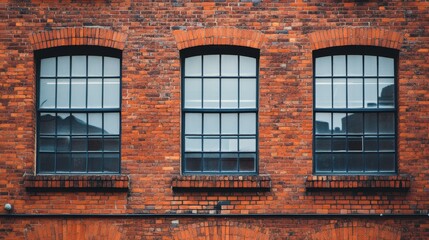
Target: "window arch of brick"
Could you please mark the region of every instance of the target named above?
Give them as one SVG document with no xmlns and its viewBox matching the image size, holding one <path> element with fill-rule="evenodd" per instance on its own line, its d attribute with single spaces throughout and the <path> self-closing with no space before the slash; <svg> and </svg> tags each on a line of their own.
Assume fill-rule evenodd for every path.
<svg viewBox="0 0 429 240">
<path fill-rule="evenodd" d="M 352 45 L 373 46 L 383 47 L 395 49 L 400 50 L 404 38 L 403 34 L 396 32 L 388 30 L 372 28 L 341 28 L 339 29 L 325 30 L 313 32 L 308 35 L 312 50 L 316 50 L 324 48 L 333 47 Z"/>
<path fill-rule="evenodd" d="M 30 41 L 33 47 L 33 50 L 37 50 L 54 47 L 65 46 L 70 46 L 83 45 L 108 47 L 117 49 L 122 50 L 124 49 L 127 36 L 126 34 L 114 31 L 109 29 L 99 28 L 64 28 L 62 29 L 58 29 L 36 33 L 30 35 Z"/>
<path fill-rule="evenodd" d="M 260 49 L 264 43 L 265 39 L 265 35 L 259 31 L 253 30 L 247 30 L 235 28 L 225 27 L 220 27 L 216 28 L 198 29 L 186 31 L 182 30 L 175 30 L 173 33 L 179 50 L 183 49 L 197 46 L 210 45 L 230 45 L 248 47 Z"/>
</svg>

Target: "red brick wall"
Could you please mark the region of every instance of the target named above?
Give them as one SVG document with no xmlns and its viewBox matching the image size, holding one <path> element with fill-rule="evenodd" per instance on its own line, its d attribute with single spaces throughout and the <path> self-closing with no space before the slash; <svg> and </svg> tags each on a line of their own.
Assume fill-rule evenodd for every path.
<svg viewBox="0 0 429 240">
<path fill-rule="evenodd" d="M 7 202 L 13 205 L 13 214 L 52 214 L 75 213 L 81 214 L 198 213 L 213 214 L 219 201 L 229 201 L 229 205 L 221 206 L 221 214 L 291 214 L 429 214 L 429 82 L 428 3 L 424 1 L 229 1 L 101 1 L 0 1 L 0 207 Z M 80 179 L 73 192 L 52 189 L 48 182 L 40 179 L 35 184 L 46 185 L 42 191 L 29 191 L 28 177 L 35 173 L 35 83 L 33 51 L 49 47 L 82 44 L 112 47 L 123 50 L 122 81 L 122 174 L 128 176 L 128 191 L 82 191 L 81 186 L 88 183 L 89 179 Z M 312 111 L 313 107 L 312 50 L 339 45 L 368 45 L 388 47 L 400 50 L 398 78 L 398 154 L 399 176 L 381 179 L 369 178 L 312 178 Z M 181 88 L 179 51 L 184 48 L 207 44 L 235 45 L 260 48 L 259 115 L 259 171 L 262 179 L 244 180 L 239 178 L 206 180 L 194 179 L 201 187 L 176 191 L 172 187 L 172 179 L 178 179 L 178 186 L 187 186 L 189 180 L 180 177 L 180 106 Z M 230 231 L 227 235 L 236 237 L 240 234 L 272 238 L 322 239 L 340 231 L 375 231 L 384 236 L 400 235 L 405 239 L 428 239 L 428 218 L 417 217 L 408 219 L 354 219 L 346 224 L 343 219 L 239 219 L 212 219 L 184 218 L 176 228 L 171 226 L 172 219 L 102 219 L 112 224 L 105 227 L 96 227 L 102 236 L 122 237 L 126 236 L 169 237 L 203 236 L 216 226 L 215 232 Z M 68 233 L 75 228 L 85 228 L 88 219 L 82 218 L 58 223 L 49 219 L 12 218 L 1 215 L 0 238 L 34 239 L 42 233 L 38 225 L 47 223 Z M 239 185 L 252 186 L 252 181 L 260 182 L 267 178 L 271 179 L 270 188 L 245 191 Z M 347 187 L 343 189 L 307 188 L 312 181 L 325 187 L 327 181 Z M 233 185 L 228 190 L 208 188 L 207 184 Z M 194 232 L 192 225 L 208 222 L 206 230 Z M 396 181 L 403 181 L 408 187 L 395 187 Z M 107 235 L 106 231 L 120 232 L 127 235 Z M 0 214 L 9 214 L 1 207 Z M 387 186 L 374 187 L 381 182 Z"/>
</svg>

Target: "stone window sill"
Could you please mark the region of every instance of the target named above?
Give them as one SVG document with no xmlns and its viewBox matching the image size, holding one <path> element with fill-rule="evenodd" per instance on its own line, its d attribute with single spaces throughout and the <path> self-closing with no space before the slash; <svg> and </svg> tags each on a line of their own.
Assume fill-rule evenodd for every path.
<svg viewBox="0 0 429 240">
<path fill-rule="evenodd" d="M 172 182 L 172 187 L 173 191 L 178 192 L 210 191 L 232 191 L 236 192 L 240 191 L 251 192 L 265 192 L 270 191 L 271 187 L 271 179 L 268 175 L 248 176 L 197 176 L 177 176 L 173 177 Z"/>
<path fill-rule="evenodd" d="M 403 174 L 404 175 L 392 176 L 308 176 L 306 180 L 305 185 L 307 190 L 322 190 L 326 189 L 331 190 L 350 190 L 354 189 L 383 190 L 393 190 L 406 191 L 410 188 L 411 184 L 411 176 Z"/>
<path fill-rule="evenodd" d="M 56 191 L 81 191 L 104 192 L 124 192 L 128 191 L 129 185 L 129 177 L 126 175 L 30 175 L 26 174 L 24 177 L 24 183 L 26 190 L 31 192 Z"/>
</svg>

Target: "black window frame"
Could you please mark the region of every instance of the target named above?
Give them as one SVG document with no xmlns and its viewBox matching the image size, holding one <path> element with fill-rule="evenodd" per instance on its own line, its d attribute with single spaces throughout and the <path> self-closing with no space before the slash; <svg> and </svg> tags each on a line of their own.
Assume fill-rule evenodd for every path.
<svg viewBox="0 0 429 240">
<path fill-rule="evenodd" d="M 346 175 L 350 176 L 365 175 L 396 175 L 398 172 L 398 72 L 399 50 L 382 47 L 354 45 L 355 46 L 345 46 L 325 48 L 313 51 L 313 56 L 312 60 L 313 64 L 313 134 L 312 138 L 313 142 L 312 152 L 313 154 L 313 175 Z M 386 152 L 394 154 L 394 171 L 380 171 L 379 161 L 378 163 L 378 171 L 370 171 L 366 172 L 365 154 L 364 143 L 362 143 L 361 156 L 364 165 L 362 171 L 348 171 L 349 167 L 347 160 L 346 167 L 346 171 L 335 171 L 333 161 L 331 171 L 318 171 L 316 157 L 316 137 L 321 135 L 316 134 L 316 113 L 331 113 L 331 121 L 333 118 L 333 113 L 344 113 L 347 115 L 355 113 L 361 113 L 363 118 L 362 127 L 365 130 L 365 123 L 364 114 L 371 113 L 376 113 L 378 119 L 381 113 L 393 113 L 394 121 L 394 133 L 390 134 L 394 139 L 394 148 L 393 152 Z M 379 91 L 378 83 L 380 78 L 393 78 L 378 75 L 379 65 L 377 60 L 377 76 L 365 76 L 365 56 L 386 57 L 393 59 L 394 74 L 393 79 L 394 83 L 393 91 L 394 95 L 393 102 L 393 108 L 378 108 L 365 108 L 365 78 L 377 78 L 377 91 Z M 316 108 L 316 78 L 332 78 L 331 83 L 333 83 L 335 78 L 342 78 L 346 79 L 346 91 L 345 100 L 347 105 L 348 94 L 347 91 L 347 79 L 352 78 L 362 78 L 362 94 L 363 107 L 361 108 L 347 108 L 334 108 L 333 92 L 334 84 L 331 84 L 331 108 Z M 334 76 L 333 72 L 334 64 L 332 58 L 337 55 L 358 55 L 362 56 L 362 76 L 347 76 L 347 56 L 345 59 L 346 75 L 342 76 Z M 316 58 L 322 57 L 331 56 L 331 72 L 330 76 L 316 76 Z M 332 139 L 336 136 L 341 135 L 335 135 L 333 131 L 329 136 L 331 137 L 331 149 L 330 154 L 334 153 Z M 384 136 L 377 131 L 376 137 L 378 145 L 380 137 L 382 140 Z M 378 162 L 381 151 L 379 147 L 375 153 L 378 155 Z M 347 139 L 351 137 L 348 133 L 341 136 Z M 349 150 L 346 150 L 345 155 L 349 155 L 345 158 L 350 159 Z M 362 132 L 361 136 L 363 140 L 366 132 Z M 379 127 L 379 123 L 377 123 L 377 128 Z"/>
<path fill-rule="evenodd" d="M 83 45 L 78 46 L 65 46 L 43 49 L 34 51 L 34 56 L 36 80 L 36 103 L 35 107 L 36 113 L 36 174 L 41 175 L 117 175 L 121 174 L 121 155 L 122 127 L 121 123 L 122 115 L 122 50 L 107 47 Z M 86 151 L 86 171 L 72 171 L 72 167 L 69 163 L 69 171 L 58 171 L 56 167 L 56 161 L 54 157 L 54 171 L 41 171 L 41 164 L 40 155 L 43 154 L 40 150 L 39 144 L 41 135 L 40 130 L 40 120 L 42 112 L 57 114 L 70 114 L 70 118 L 74 114 L 86 114 L 87 121 L 90 113 L 102 113 L 102 123 L 104 126 L 105 113 L 117 113 L 119 117 L 119 125 L 118 134 L 108 135 L 104 133 L 105 129 L 101 129 L 101 144 L 104 145 L 104 139 L 113 139 L 117 140 L 119 145 L 117 151 L 110 152 L 103 149 L 96 154 L 102 154 L 102 171 L 89 171 L 88 167 L 89 155 L 88 144 Z M 67 78 L 71 79 L 76 78 L 86 79 L 86 94 L 88 97 L 88 79 L 94 78 L 111 79 L 119 79 L 119 108 L 92 108 L 72 108 L 70 103 L 69 108 L 40 108 L 40 90 L 41 78 L 54 79 L 63 78 Z M 72 67 L 70 67 L 70 77 L 61 77 L 57 76 L 51 77 L 41 77 L 41 60 L 44 59 L 54 57 L 57 59 L 63 56 L 70 56 L 70 65 L 71 66 L 71 56 L 86 56 L 86 75 L 81 77 L 71 76 Z M 88 56 L 110 57 L 119 59 L 119 76 L 88 76 Z M 104 153 L 118 155 L 117 171 L 105 171 L 104 166 L 105 158 Z M 59 136 L 68 136 L 71 140 L 73 135 L 70 127 L 70 133 L 65 135 L 59 135 L 55 130 L 55 140 Z M 71 162 L 73 152 L 70 146 L 69 151 L 65 151 L 69 156 Z M 91 135 L 88 132 L 89 125 L 88 124 L 86 135 L 87 145 Z M 102 83 L 101 97 L 103 100 L 104 90 L 104 83 Z M 69 90 L 69 100 L 71 97 L 71 84 Z M 55 146 L 55 156 L 59 152 Z M 104 69 L 104 60 L 102 60 L 102 69 Z M 58 63 L 56 63 L 56 73 L 58 68 Z M 57 102 L 57 97 L 55 97 L 55 105 Z M 89 103 L 86 101 L 85 106 Z M 83 152 L 79 154 L 85 154 Z"/>
<path fill-rule="evenodd" d="M 181 136 L 181 173 L 184 175 L 259 175 L 259 130 L 258 126 L 259 106 L 259 64 L 260 50 L 258 49 L 248 47 L 224 45 L 213 45 L 209 46 L 198 46 L 184 49 L 180 51 L 181 65 Z M 240 152 L 237 146 L 237 152 L 232 152 L 233 153 L 238 155 L 237 163 L 238 167 L 236 172 L 230 171 L 222 171 L 221 166 L 222 157 L 219 157 L 218 164 L 219 171 L 204 171 L 204 167 L 202 166 L 200 172 L 194 171 L 186 171 L 185 148 L 185 117 L 186 113 L 201 113 L 202 117 L 206 113 L 219 113 L 219 115 L 223 113 L 255 113 L 256 117 L 255 124 L 256 133 L 255 134 L 256 148 L 254 153 L 255 157 L 254 163 L 255 171 L 239 171 Z M 252 57 L 256 59 L 256 76 L 252 77 L 230 76 L 214 76 L 211 78 L 235 78 L 239 79 L 244 78 L 256 78 L 256 97 L 255 108 L 245 108 L 223 109 L 219 107 L 219 109 L 204 109 L 202 105 L 199 109 L 185 108 L 185 77 L 188 78 L 185 74 L 185 58 L 196 56 L 213 55 L 232 55 Z M 207 152 L 201 151 L 201 160 L 203 165 L 203 156 L 206 153 L 222 154 L 221 148 L 218 152 Z M 202 72 L 200 77 L 193 77 L 202 79 L 206 78 Z M 205 133 L 201 133 L 201 137 L 203 137 Z M 218 136 L 223 136 L 220 132 Z M 222 152 L 224 153 L 232 153 L 231 152 Z M 239 124 L 238 122 L 237 128 L 239 128 Z M 202 60 L 202 66 L 204 64 Z M 239 102 L 239 96 L 237 100 Z M 247 152 L 241 152 L 244 154 Z"/>
</svg>

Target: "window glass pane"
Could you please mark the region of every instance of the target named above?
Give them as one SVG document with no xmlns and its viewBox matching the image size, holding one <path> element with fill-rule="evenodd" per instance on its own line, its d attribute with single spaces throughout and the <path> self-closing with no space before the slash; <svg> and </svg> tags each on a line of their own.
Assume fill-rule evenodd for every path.
<svg viewBox="0 0 429 240">
<path fill-rule="evenodd" d="M 316 171 L 320 171 L 329 172 L 332 170 L 332 155 L 330 154 L 317 154 L 315 155 L 316 167 Z"/>
<path fill-rule="evenodd" d="M 238 74 L 238 56 L 236 55 L 222 55 L 221 58 L 221 75 L 224 76 L 237 76 Z"/>
<path fill-rule="evenodd" d="M 191 136 L 186 136 L 185 139 L 185 151 L 202 151 L 202 141 L 201 137 Z"/>
<path fill-rule="evenodd" d="M 86 152 L 87 150 L 87 138 L 85 137 L 73 137 L 72 140 L 72 151 L 75 152 Z"/>
<path fill-rule="evenodd" d="M 347 120 L 346 113 L 333 113 L 333 134 L 345 134 L 346 132 Z"/>
<path fill-rule="evenodd" d="M 365 81 L 364 86 L 365 102 L 364 107 L 367 108 L 376 108 L 377 106 L 377 100 L 378 96 L 377 91 L 377 79 L 373 78 L 367 78 L 363 81 Z"/>
<path fill-rule="evenodd" d="M 185 167 L 185 171 L 201 171 L 202 169 L 202 159 L 201 154 L 189 153 L 187 154 L 185 154 L 185 160 L 186 162 Z"/>
<path fill-rule="evenodd" d="M 70 75 L 70 56 L 60 56 L 62 57 L 58 57 L 58 71 L 57 76 L 62 77 L 69 77 Z"/>
<path fill-rule="evenodd" d="M 243 56 L 240 56 L 240 76 L 256 76 L 256 58 Z"/>
<path fill-rule="evenodd" d="M 393 58 L 379 57 L 379 76 L 394 76 L 394 60 Z"/>
<path fill-rule="evenodd" d="M 395 149 L 395 142 L 394 138 L 380 138 L 379 141 L 379 150 L 382 151 L 394 151 Z"/>
<path fill-rule="evenodd" d="M 332 150 L 331 143 L 331 138 L 329 137 L 317 137 L 315 141 L 315 148 L 316 152 L 322 152 L 326 151 L 330 152 Z"/>
<path fill-rule="evenodd" d="M 379 81 L 379 108 L 394 108 L 394 79 L 392 78 L 380 78 Z"/>
<path fill-rule="evenodd" d="M 120 59 L 116 58 L 108 57 L 104 57 L 104 76 L 109 77 L 116 77 L 120 76 Z"/>
<path fill-rule="evenodd" d="M 360 79 L 350 79 L 349 77 L 348 82 L 348 108 L 362 108 L 363 106 L 363 80 L 359 78 Z"/>
<path fill-rule="evenodd" d="M 40 138 L 39 141 L 39 151 L 50 152 L 55 152 L 56 146 L 55 147 L 56 142 L 54 137 L 51 137 L 47 138 Z"/>
<path fill-rule="evenodd" d="M 204 129 L 203 133 L 206 134 L 219 134 L 219 129 L 220 125 L 219 114 L 215 113 L 216 114 L 211 114 L 208 113 L 204 114 Z"/>
<path fill-rule="evenodd" d="M 88 76 L 102 76 L 102 57 L 100 56 L 88 56 Z"/>
<path fill-rule="evenodd" d="M 365 134 L 377 134 L 377 124 L 378 122 L 377 117 L 377 113 L 365 113 L 364 118 Z"/>
<path fill-rule="evenodd" d="M 379 154 L 379 167 L 380 171 L 394 172 L 395 170 L 395 154 L 391 153 L 382 153 L 384 154 Z"/>
<path fill-rule="evenodd" d="M 237 134 L 238 132 L 238 114 L 234 113 L 230 113 L 226 114 L 221 114 L 221 133 L 224 134 Z"/>
<path fill-rule="evenodd" d="M 362 138 L 355 137 L 351 137 L 347 139 L 348 149 L 350 151 L 362 151 L 363 149 L 363 145 L 362 147 L 363 141 L 362 143 Z"/>
<path fill-rule="evenodd" d="M 201 108 L 202 100 L 202 84 L 201 79 L 187 78 L 185 80 L 185 108 Z"/>
<path fill-rule="evenodd" d="M 39 169 L 38 167 L 39 172 L 53 172 L 55 169 L 55 154 L 51 154 L 41 153 L 38 156 L 38 161 Z"/>
<path fill-rule="evenodd" d="M 40 76 L 43 77 L 55 77 L 56 75 L 56 58 L 54 57 L 50 58 L 41 59 L 41 69 Z"/>
<path fill-rule="evenodd" d="M 339 138 L 333 138 L 332 141 L 332 151 L 342 152 L 346 151 L 346 145 L 347 141 L 346 138 L 342 137 L 337 137 Z"/>
<path fill-rule="evenodd" d="M 365 138 L 364 141 L 364 150 L 368 152 L 369 151 L 377 151 L 378 149 L 378 142 L 377 138 L 373 137 L 375 138 Z"/>
<path fill-rule="evenodd" d="M 239 142 L 239 151 L 242 152 L 255 152 L 256 150 L 256 138 L 254 137 L 240 137 Z"/>
<path fill-rule="evenodd" d="M 86 114 L 80 113 L 73 113 L 72 116 L 71 120 L 72 132 L 73 135 L 77 135 L 86 134 L 87 132 L 87 123 Z"/>
<path fill-rule="evenodd" d="M 360 55 L 348 55 L 347 58 L 347 68 L 348 76 L 362 76 L 363 70 L 363 63 L 362 56 Z"/>
<path fill-rule="evenodd" d="M 39 107 L 42 108 L 55 108 L 55 104 L 56 86 L 55 79 L 40 79 L 40 84 L 39 103 Z"/>
<path fill-rule="evenodd" d="M 216 152 L 220 151 L 220 142 L 219 137 L 204 137 L 203 142 L 203 151 L 208 152 Z"/>
<path fill-rule="evenodd" d="M 185 134 L 201 134 L 202 130 L 202 114 L 200 113 L 186 113 L 185 116 Z"/>
<path fill-rule="evenodd" d="M 56 171 L 59 172 L 69 172 L 70 168 L 70 154 L 57 154 L 56 157 Z"/>
<path fill-rule="evenodd" d="M 256 160 L 256 154 L 240 154 L 239 157 L 239 166 L 240 172 L 250 171 L 254 171 L 256 170 L 255 166 Z"/>
<path fill-rule="evenodd" d="M 343 153 L 334 153 L 336 154 L 332 154 L 333 167 L 333 171 L 336 172 L 345 172 L 347 168 L 347 154 Z"/>
<path fill-rule="evenodd" d="M 363 132 L 363 114 L 361 113 L 349 113 L 347 119 L 347 126 L 348 126 L 347 130 L 348 134 L 362 134 Z"/>
<path fill-rule="evenodd" d="M 72 79 L 72 83 L 71 100 L 71 107 L 74 108 L 86 108 L 86 79 L 78 79 L 74 78 L 76 79 Z"/>
<path fill-rule="evenodd" d="M 119 79 L 104 79 L 104 83 L 103 102 L 103 108 L 119 108 L 120 106 L 120 90 Z"/>
<path fill-rule="evenodd" d="M 366 172 L 374 172 L 378 171 L 378 154 L 370 153 L 372 154 L 365 154 L 364 156 Z"/>
<path fill-rule="evenodd" d="M 69 108 L 70 100 L 70 80 L 68 79 L 58 79 L 57 82 L 57 108 Z"/>
<path fill-rule="evenodd" d="M 213 154 L 204 154 L 204 161 L 203 165 L 204 171 L 219 171 L 219 154 L 215 154 L 211 153 Z"/>
<path fill-rule="evenodd" d="M 60 135 L 69 135 L 70 133 L 70 114 L 68 113 L 58 113 L 57 116 L 57 134 Z"/>
<path fill-rule="evenodd" d="M 332 76 L 331 73 L 331 57 L 329 56 L 325 57 L 322 57 L 316 58 L 315 71 L 315 75 L 318 76 Z"/>
<path fill-rule="evenodd" d="M 238 79 L 233 78 L 230 78 L 226 79 L 221 79 L 221 108 L 238 108 Z"/>
<path fill-rule="evenodd" d="M 101 108 L 102 106 L 102 79 L 98 78 L 91 78 L 89 79 L 88 80 L 88 108 Z"/>
<path fill-rule="evenodd" d="M 220 56 L 218 55 L 206 55 L 204 56 L 203 57 L 203 75 L 206 76 L 219 76 L 220 72 L 219 66 L 220 64 L 219 60 Z"/>
<path fill-rule="evenodd" d="M 76 172 L 86 172 L 86 154 L 72 154 L 71 165 L 71 171 Z"/>
<path fill-rule="evenodd" d="M 350 154 L 349 152 L 348 157 L 348 170 L 354 172 L 358 171 L 361 172 L 364 170 L 364 163 L 362 158 L 362 154 L 358 153 L 356 153 Z"/>
<path fill-rule="evenodd" d="M 202 81 L 204 81 L 203 88 L 203 108 L 219 108 L 219 104 L 220 104 L 219 100 L 220 94 L 220 90 L 219 79 L 213 79 L 207 78 Z"/>
<path fill-rule="evenodd" d="M 221 151 L 224 152 L 234 152 L 238 151 L 238 141 L 236 137 L 222 137 L 221 142 Z"/>
<path fill-rule="evenodd" d="M 316 100 L 315 98 L 316 104 L 316 108 L 331 108 L 332 106 L 332 92 L 331 79 L 325 79 L 317 78 L 316 81 Z"/>
<path fill-rule="evenodd" d="M 92 137 L 88 139 L 88 151 L 93 151 L 98 152 L 103 150 L 103 142 L 101 137 Z"/>
<path fill-rule="evenodd" d="M 97 135 L 102 134 L 103 130 L 102 118 L 102 114 L 100 113 L 92 113 L 88 114 L 88 133 L 91 134 Z"/>
<path fill-rule="evenodd" d="M 316 134 L 330 134 L 331 132 L 331 114 L 329 113 L 316 113 L 316 119 L 315 126 Z"/>
<path fill-rule="evenodd" d="M 344 55 L 341 55 L 337 56 L 333 56 L 333 76 L 346 76 L 346 56 Z"/>
<path fill-rule="evenodd" d="M 394 134 L 395 132 L 395 127 L 394 114 L 392 113 L 380 113 L 379 116 L 379 133 L 382 134 Z"/>
<path fill-rule="evenodd" d="M 55 113 L 42 113 L 40 114 L 39 123 L 39 133 L 42 134 L 46 134 L 53 135 L 55 134 L 56 126 L 56 120 Z"/>
<path fill-rule="evenodd" d="M 256 79 L 240 79 L 240 97 L 239 95 L 240 101 L 240 108 L 256 108 Z"/>
<path fill-rule="evenodd" d="M 103 168 L 103 161 L 102 154 L 94 153 L 89 153 L 88 156 L 88 171 L 91 172 L 101 172 Z"/>
<path fill-rule="evenodd" d="M 119 134 L 120 124 L 120 120 L 119 113 L 104 113 L 104 128 L 105 134 L 110 134 L 115 135 Z"/>
<path fill-rule="evenodd" d="M 104 151 L 114 152 L 118 152 L 119 150 L 119 138 L 104 138 Z"/>
<path fill-rule="evenodd" d="M 238 171 L 238 155 L 236 154 L 222 154 L 221 157 L 221 171 Z"/>
<path fill-rule="evenodd" d="M 364 62 L 365 62 L 364 66 L 365 72 L 365 76 L 377 76 L 377 57 L 375 56 L 364 56 Z"/>
<path fill-rule="evenodd" d="M 201 56 L 196 56 L 192 57 L 189 57 L 185 59 L 185 76 L 201 76 L 202 74 L 202 63 Z"/>
<path fill-rule="evenodd" d="M 104 154 L 104 172 L 119 172 L 119 154 Z"/>
<path fill-rule="evenodd" d="M 239 133 L 242 134 L 256 134 L 256 113 L 241 113 L 239 116 Z"/>
<path fill-rule="evenodd" d="M 342 79 L 334 79 L 333 84 L 333 107 L 336 108 L 346 108 L 346 79 L 340 78 Z"/>
<path fill-rule="evenodd" d="M 72 75 L 73 77 L 86 76 L 86 56 L 72 56 Z"/>
</svg>

